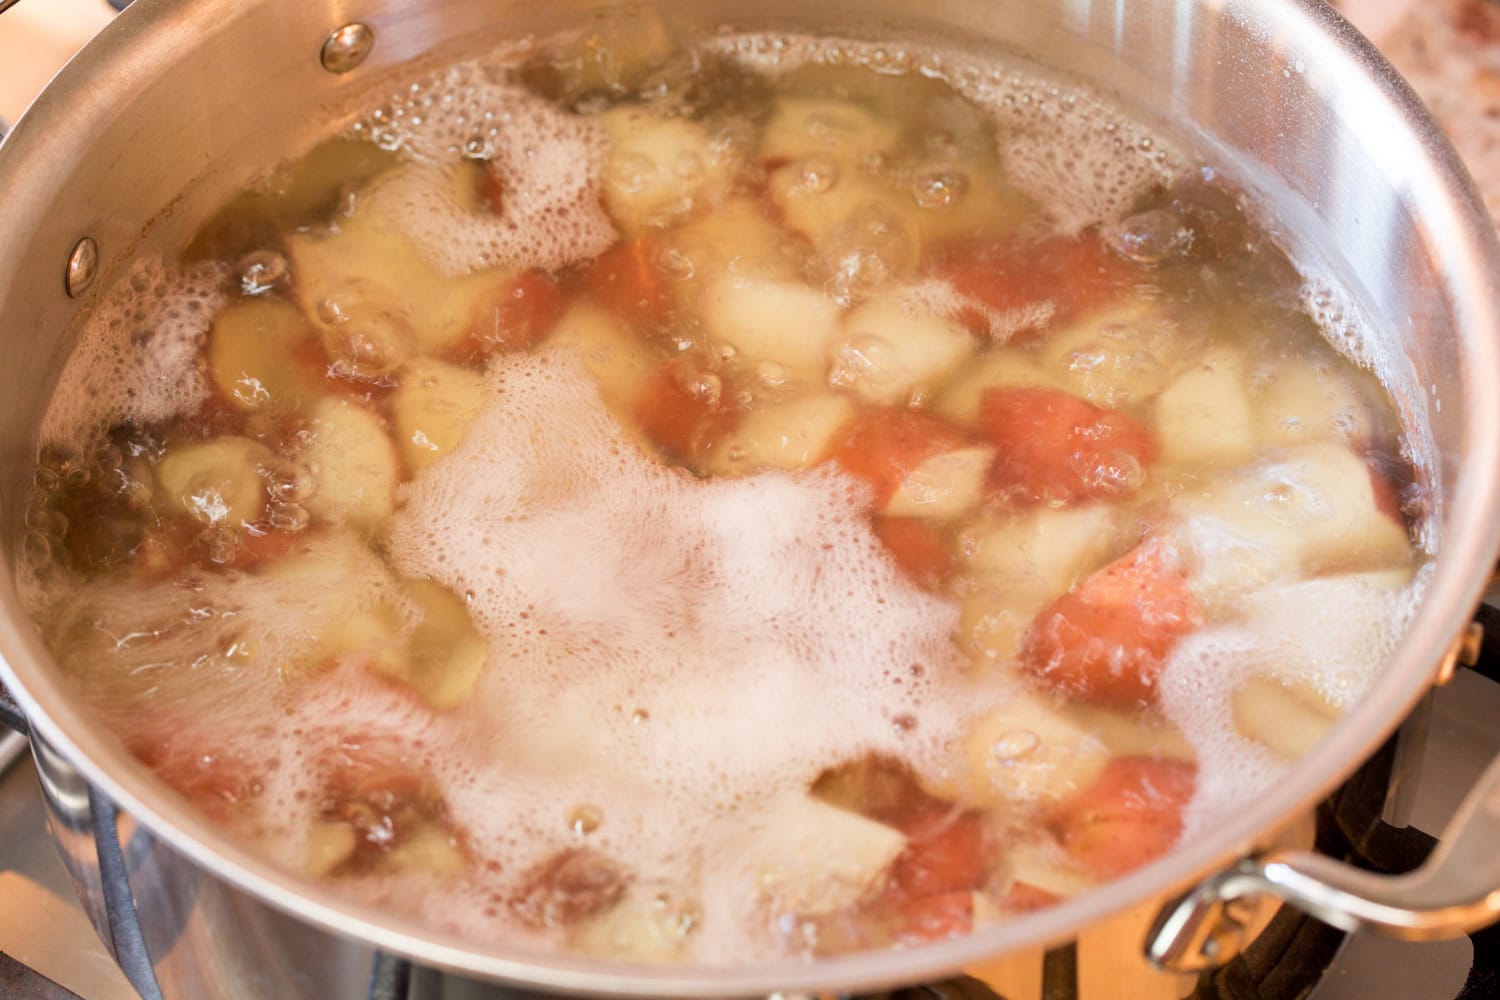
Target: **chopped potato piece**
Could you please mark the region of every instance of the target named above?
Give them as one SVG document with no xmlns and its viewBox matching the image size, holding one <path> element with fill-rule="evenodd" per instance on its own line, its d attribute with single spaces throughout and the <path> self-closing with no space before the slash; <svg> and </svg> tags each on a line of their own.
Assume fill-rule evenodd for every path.
<svg viewBox="0 0 1500 1000">
<path fill-rule="evenodd" d="M 1022 843 L 1013 847 L 1006 857 L 1014 882 L 1023 883 L 1061 898 L 1071 897 L 1092 888 L 1098 879 L 1076 867 L 1063 851 L 1054 845 L 1045 843 Z"/>
<path fill-rule="evenodd" d="M 1261 743 L 1288 760 L 1298 760 L 1321 741 L 1338 717 L 1339 711 L 1308 685 L 1288 683 L 1257 675 L 1249 678 L 1231 696 L 1236 727 L 1242 736 Z"/>
<path fill-rule="evenodd" d="M 318 391 L 314 373 L 294 361 L 301 345 L 311 343 L 316 334 L 296 307 L 274 299 L 258 298 L 237 303 L 222 310 L 214 319 L 207 348 L 210 373 L 217 391 L 241 410 L 294 409 Z"/>
<path fill-rule="evenodd" d="M 853 905 L 878 885 L 879 878 L 906 846 L 906 837 L 895 829 L 804 795 L 792 794 L 769 806 L 755 827 L 747 856 L 755 859 L 750 874 L 756 884 L 779 908 L 805 917 L 828 913 Z"/>
<path fill-rule="evenodd" d="M 1155 402 L 1155 419 L 1162 460 L 1171 463 L 1194 464 L 1239 464 L 1248 460 L 1255 450 L 1255 423 L 1245 383 L 1244 356 L 1237 348 L 1221 346 L 1205 352 L 1198 364 L 1179 376 L 1160 393 Z"/>
<path fill-rule="evenodd" d="M 726 272 L 748 274 L 780 280 L 794 279 L 792 238 L 751 201 L 741 197 L 732 197 L 716 209 L 663 234 L 666 255 L 675 261 L 681 279 L 676 286 L 680 301 L 691 303 L 705 284 L 704 277 Z"/>
<path fill-rule="evenodd" d="M 1019 653 L 1024 636 L 1033 619 L 1046 605 L 1049 599 L 1036 594 L 1006 592 L 1003 587 L 985 587 L 962 598 L 960 604 L 959 639 L 966 653 L 979 665 L 993 667 L 1010 661 Z"/>
<path fill-rule="evenodd" d="M 359 836 L 353 826 L 345 821 L 314 821 L 309 831 L 304 869 L 309 874 L 319 878 L 328 875 L 353 856 L 358 844 Z"/>
<path fill-rule="evenodd" d="M 379 180 L 372 191 L 366 191 L 353 215 L 340 216 L 337 231 L 325 236 L 297 232 L 286 238 L 297 302 L 304 315 L 319 329 L 335 372 L 363 378 L 388 374 L 414 354 L 440 354 L 459 345 L 470 331 L 481 304 L 514 279 L 508 271 L 485 271 L 451 278 L 443 275 L 417 252 L 396 222 L 383 214 Z"/>
<path fill-rule="evenodd" d="M 572 307 L 557 324 L 550 342 L 576 352 L 599 387 L 603 398 L 617 414 L 632 414 L 637 400 L 660 365 L 660 361 L 623 321 L 599 306 L 584 303 Z"/>
<path fill-rule="evenodd" d="M 960 544 L 971 574 L 1011 595 L 1027 594 L 1047 601 L 1063 593 L 1094 570 L 1107 563 L 1129 540 L 1122 537 L 1119 510 L 1107 504 L 1083 504 L 1067 508 L 1036 508 L 1019 515 L 999 515 L 983 519 L 966 531 Z"/>
<path fill-rule="evenodd" d="M 629 234 L 668 225 L 677 218 L 720 201 L 730 188 L 735 164 L 727 149 L 713 139 L 704 124 L 680 118 L 662 118 L 640 105 L 620 105 L 600 117 L 611 141 L 603 169 L 604 203 L 612 218 Z"/>
<path fill-rule="evenodd" d="M 382 859 L 381 868 L 386 870 L 417 872 L 445 877 L 450 877 L 461 873 L 466 866 L 466 860 L 453 835 L 433 823 L 425 823 L 409 834 Z"/>
<path fill-rule="evenodd" d="M 1262 444 L 1273 446 L 1292 446 L 1323 440 L 1358 442 L 1367 440 L 1372 433 L 1373 421 L 1369 406 L 1352 374 L 1342 371 L 1320 371 L 1303 362 L 1275 364 L 1262 382 L 1256 397 L 1256 428 Z"/>
<path fill-rule="evenodd" d="M 315 518 L 337 522 L 344 521 L 365 531 L 377 528 L 393 513 L 399 469 L 395 448 L 379 417 L 368 409 L 337 397 L 323 397 L 313 406 L 298 456 L 313 474 L 317 486 L 304 505 Z"/>
<path fill-rule="evenodd" d="M 780 365 L 789 376 L 802 378 L 814 384 L 822 384 L 827 374 L 830 348 L 838 332 L 839 306 L 821 292 L 801 283 L 761 279 L 742 275 L 724 275 L 713 284 L 703 305 L 704 320 L 712 337 L 734 348 L 746 360 Z"/>
<path fill-rule="evenodd" d="M 266 493 L 260 470 L 276 463 L 276 455 L 263 444 L 245 437 L 225 436 L 204 442 L 179 445 L 169 449 L 155 467 L 155 475 L 163 497 L 176 509 L 208 524 L 222 524 L 234 527 L 253 523 L 261 518 L 266 506 Z"/>
<path fill-rule="evenodd" d="M 1195 556 L 1193 589 L 1211 609 L 1270 582 L 1301 577 L 1403 568 L 1413 560 L 1410 539 L 1395 510 L 1393 495 L 1364 462 L 1344 445 L 1325 441 L 1295 448 L 1231 474 L 1200 493 L 1177 498 L 1173 505 L 1179 520 L 1178 534 Z"/>
<path fill-rule="evenodd" d="M 1057 801 L 1084 790 L 1098 778 L 1112 753 L 1085 724 L 1064 714 L 1057 707 L 1034 695 L 1019 693 L 972 722 L 964 742 L 965 754 L 976 791 L 986 804 L 998 805 L 1011 802 Z"/>
<path fill-rule="evenodd" d="M 891 296 L 885 296 L 856 307 L 843 320 L 843 335 L 833 347 L 834 368 L 830 381 L 876 404 L 894 404 L 905 401 L 916 388 L 936 384 L 971 356 L 976 346 L 973 336 L 959 325 L 923 309 L 912 307 Z"/>
<path fill-rule="evenodd" d="M 714 473 L 773 468 L 793 470 L 810 467 L 826 458 L 835 437 L 853 417 L 856 408 L 847 396 L 823 392 L 779 403 L 762 405 L 748 412 L 723 444 L 712 453 Z"/>
<path fill-rule="evenodd" d="M 882 512 L 891 517 L 920 517 L 936 520 L 953 520 L 976 508 L 982 498 L 986 473 L 994 455 L 994 448 L 987 446 L 954 449 L 927 458 L 900 483 Z"/>
<path fill-rule="evenodd" d="M 759 154 L 762 160 L 771 161 L 797 160 L 808 157 L 832 157 L 857 161 L 866 155 L 890 153 L 900 139 L 900 127 L 889 119 L 855 103 L 834 99 L 788 97 L 777 101 L 771 117 L 762 130 Z"/>
<path fill-rule="evenodd" d="M 978 423 L 981 397 L 990 389 L 1021 386 L 1048 388 L 1062 388 L 1060 376 L 1037 365 L 1031 357 L 1014 348 L 993 348 L 950 379 L 937 396 L 933 406 L 935 412 L 959 423 L 972 426 Z"/>
<path fill-rule="evenodd" d="M 469 424 L 484 406 L 487 395 L 485 380 L 481 375 L 466 369 L 429 359 L 418 359 L 402 371 L 400 384 L 391 397 L 397 445 L 407 470 L 413 474 L 418 473 L 458 446 Z"/>
<path fill-rule="evenodd" d="M 681 957 L 687 936 L 695 924 L 697 915 L 693 907 L 678 900 L 674 893 L 652 886 L 632 886 L 618 903 L 601 913 L 587 919 L 572 930 L 568 943 L 586 954 L 603 955 L 619 960 L 653 963 L 671 962 Z"/>
<path fill-rule="evenodd" d="M 1133 297 L 1083 317 L 1064 330 L 1052 334 L 1044 341 L 1038 356 L 1043 367 L 1058 374 L 1064 388 L 1102 407 L 1124 410 L 1147 402 L 1157 395 L 1182 366 L 1201 356 L 1201 342 L 1161 305 L 1146 298 Z"/>
<path fill-rule="evenodd" d="M 445 710 L 463 703 L 473 691 L 487 659 L 487 645 L 472 624 L 463 602 L 438 584 L 414 579 L 405 585 L 408 594 L 422 614 L 422 619 L 413 630 L 402 656 L 376 659 L 370 664 L 371 668 L 410 687 L 434 709 Z"/>
</svg>

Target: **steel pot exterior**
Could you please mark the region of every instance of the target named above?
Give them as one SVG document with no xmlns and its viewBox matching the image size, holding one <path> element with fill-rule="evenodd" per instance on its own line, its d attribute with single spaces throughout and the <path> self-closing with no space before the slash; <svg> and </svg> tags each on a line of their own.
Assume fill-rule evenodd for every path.
<svg viewBox="0 0 1500 1000">
<path fill-rule="evenodd" d="M 117 825 L 141 921 L 139 937 L 167 997 L 335 996 L 330 971 L 367 970 L 372 945 L 473 975 L 573 993 L 696 997 L 834 991 L 932 979 L 990 955 L 1037 947 L 1188 882 L 1255 845 L 1324 794 L 1383 739 L 1421 695 L 1486 582 L 1500 535 L 1500 247 L 1465 172 L 1407 87 L 1354 31 L 1314 0 L 1163 0 L 1125 4 L 1101 0 L 840 0 L 813 6 L 793 0 L 681 0 L 668 6 L 668 20 L 685 25 L 832 31 L 858 35 L 938 35 L 968 46 L 999 45 L 1094 83 L 1146 117 L 1171 123 L 1204 146 L 1215 163 L 1273 209 L 1293 255 L 1346 277 L 1392 371 L 1397 398 L 1431 481 L 1435 559 L 1427 600 L 1370 694 L 1275 788 L 1173 854 L 1093 893 L 963 939 L 906 951 L 754 967 L 651 969 L 476 946 L 356 904 L 266 864 L 170 794 L 71 701 L 19 606 L 11 578 L 41 413 L 70 345 L 70 324 L 135 254 L 178 245 L 215 207 L 269 165 L 305 149 L 371 95 L 388 92 L 406 62 L 459 51 L 485 37 L 575 28 L 620 5 L 583 0 L 535 4 L 481 0 L 139 0 L 53 83 L 0 149 L 0 471 L 0 650 L 4 677 L 29 714 L 55 833 L 102 935 L 123 947 L 108 918 L 89 830 L 100 802 L 116 802 L 127 816 Z M 356 71 L 335 75 L 318 58 L 331 31 L 357 20 L 375 31 L 375 50 Z M 101 276 L 75 300 L 63 280 L 72 248 L 86 236 L 97 243 Z"/>
</svg>

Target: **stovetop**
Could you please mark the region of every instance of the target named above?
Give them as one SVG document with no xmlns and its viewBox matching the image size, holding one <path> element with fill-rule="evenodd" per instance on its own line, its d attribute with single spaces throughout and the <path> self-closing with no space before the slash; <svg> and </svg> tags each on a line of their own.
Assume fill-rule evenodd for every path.
<svg viewBox="0 0 1500 1000">
<path fill-rule="evenodd" d="M 1399 872 L 1419 863 L 1463 796 L 1500 747 L 1500 611 L 1486 607 L 1490 644 L 1479 670 L 1462 670 L 1429 697 L 1395 740 L 1319 811 L 1319 847 L 1376 869 Z M 1500 997 L 1500 928 L 1467 939 L 1419 944 L 1338 932 L 1284 910 L 1236 964 L 1175 992 L 1199 1000 L 1467 1000 Z M 34 770 L 19 738 L 0 737 L 0 997 L 24 1000 L 137 1000 L 138 995 L 106 952 L 77 903 L 46 828 Z M 1496 215 L 1500 218 L 1500 5 L 1486 0 L 1333 0 L 1396 62 L 1453 135 Z M 105 0 L 25 0 L 0 19 L 0 116 L 13 119 L 61 63 L 110 19 Z M 1077 945 L 1054 951 L 1007 993 L 1011 1000 L 1098 1000 L 1126 995 L 1108 979 L 1080 964 Z M 370 1000 L 478 1000 L 480 993 L 383 957 L 371 971 Z M 975 995 L 965 983 L 951 983 L 908 990 L 911 999 L 964 1000 Z M 1105 948 L 1138 955 L 1141 927 L 1126 923 Z"/>
</svg>

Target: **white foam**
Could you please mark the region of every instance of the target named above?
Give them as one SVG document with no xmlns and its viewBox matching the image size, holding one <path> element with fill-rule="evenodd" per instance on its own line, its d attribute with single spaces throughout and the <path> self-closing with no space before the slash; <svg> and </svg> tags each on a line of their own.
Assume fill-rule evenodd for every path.
<svg viewBox="0 0 1500 1000">
<path fill-rule="evenodd" d="M 197 364 L 197 354 L 225 294 L 224 267 L 210 263 L 175 269 L 150 256 L 137 261 L 123 279 L 114 283 L 84 324 L 42 421 L 41 439 L 44 444 L 81 446 L 120 423 L 152 424 L 194 411 L 208 396 L 208 386 Z"/>
<path fill-rule="evenodd" d="M 918 44 L 898 44 L 754 33 L 726 35 L 710 43 L 719 51 L 770 76 L 817 64 L 859 66 L 881 73 L 911 73 L 943 79 L 960 94 L 988 110 L 996 126 L 999 154 L 1008 180 L 1046 212 L 1059 232 L 1070 234 L 1123 217 L 1144 194 L 1180 175 L 1190 160 L 1174 143 L 1126 116 L 1119 107 L 1084 86 L 1028 66 L 1023 69 L 998 67 L 992 60 Z"/>
<path fill-rule="evenodd" d="M 431 264 L 451 276 L 491 267 L 559 267 L 598 255 L 617 238 L 600 200 L 604 136 L 596 121 L 567 112 L 517 86 L 496 81 L 480 62 L 466 62 L 414 83 L 350 127 L 353 134 L 402 153 L 413 166 L 385 177 L 373 194 Z M 451 178 L 458 163 L 475 158 L 487 159 L 501 182 L 503 212 L 471 207 L 457 199 Z"/>
</svg>

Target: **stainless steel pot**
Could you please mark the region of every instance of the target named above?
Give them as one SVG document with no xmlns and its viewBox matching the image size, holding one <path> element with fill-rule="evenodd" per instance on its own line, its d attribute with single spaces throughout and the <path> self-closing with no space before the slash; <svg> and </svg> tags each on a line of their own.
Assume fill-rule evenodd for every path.
<svg viewBox="0 0 1500 1000">
<path fill-rule="evenodd" d="M 8 563 L 19 541 L 40 416 L 70 345 L 70 325 L 135 254 L 179 244 L 218 204 L 272 163 L 301 151 L 417 62 L 470 46 L 485 37 L 576 28 L 601 14 L 629 15 L 608 0 L 139 0 L 55 80 L 0 149 L 0 522 L 1 675 L 27 716 L 55 836 L 94 924 L 151 997 L 332 997 L 365 980 L 374 947 L 473 976 L 574 993 L 700 997 L 834 991 L 936 978 L 986 957 L 1054 943 L 1125 908 L 1186 887 L 1229 865 L 1165 915 L 1150 943 L 1158 962 L 1184 968 L 1228 956 L 1241 910 L 1228 900 L 1263 892 L 1293 900 L 1341 926 L 1372 923 L 1409 936 L 1452 934 L 1500 910 L 1500 770 L 1487 773 L 1427 876 L 1382 882 L 1302 854 L 1245 859 L 1373 750 L 1451 662 L 1500 544 L 1500 250 L 1463 167 L 1404 83 L 1352 29 L 1317 0 L 937 0 L 919 5 L 897 0 L 675 0 L 668 18 L 680 24 L 944 37 L 965 45 L 1007 47 L 1117 94 L 1125 105 L 1188 136 L 1271 210 L 1293 255 L 1345 277 L 1382 356 L 1431 485 L 1435 567 L 1427 599 L 1374 689 L 1284 780 L 1206 834 L 1149 867 L 1063 905 L 956 940 L 905 951 L 757 967 L 649 969 L 476 946 L 339 898 L 253 856 L 164 789 L 69 699 L 18 604 Z M 375 46 L 363 62 L 347 51 L 355 23 L 367 27 Z M 101 875 L 101 865 L 127 877 L 134 908 Z"/>
</svg>

